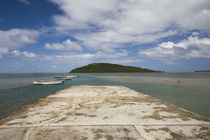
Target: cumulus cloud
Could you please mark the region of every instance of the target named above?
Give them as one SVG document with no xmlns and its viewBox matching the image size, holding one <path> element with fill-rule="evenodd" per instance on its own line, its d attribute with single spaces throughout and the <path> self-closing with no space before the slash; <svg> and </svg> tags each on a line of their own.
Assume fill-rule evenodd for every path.
<svg viewBox="0 0 210 140">
<path fill-rule="evenodd" d="M 84 29 L 91 27 L 90 23 L 91 24 L 101 24 L 101 21 L 103 21 L 106 15 L 103 16 L 103 14 L 108 13 L 112 14 L 111 13 L 111 12 L 116 5 L 116 0 L 110 1 L 112 0 L 100 0 L 102 1 L 94 0 L 85 0 L 87 1 L 79 0 L 75 0 L 71 1 L 65 0 L 50 0 L 53 2 L 59 5 L 60 9 L 64 11 L 65 15 L 57 15 L 53 17 L 53 18 L 58 26 L 57 27 L 58 30 L 63 31 L 67 30 Z"/>
<path fill-rule="evenodd" d="M 136 63 L 141 62 L 141 60 L 136 58 L 132 58 L 131 56 L 131 58 L 127 57 L 128 58 L 116 59 L 105 59 L 101 61 L 98 62 L 110 63 L 123 64 L 127 65 L 128 64 Z"/>
<path fill-rule="evenodd" d="M 36 54 L 31 52 L 24 51 L 22 52 L 25 57 L 32 58 L 36 57 Z"/>
<path fill-rule="evenodd" d="M 74 37 L 85 45 L 92 49 L 101 49 L 108 52 L 113 51 L 114 48 L 124 47 L 123 44 L 130 43 L 136 45 L 143 43 L 148 43 L 156 41 L 162 38 L 178 34 L 180 29 L 186 31 L 195 29 L 202 30 L 205 32 L 210 33 L 209 24 L 210 26 L 210 4 L 209 0 L 201 0 L 197 1 L 189 0 L 169 0 L 165 1 L 149 0 L 84 0 L 50 0 L 57 4 L 64 13 L 63 15 L 56 15 L 52 18 L 55 22 L 57 31 L 62 32 L 70 32 L 70 35 Z M 80 32 L 74 32 L 75 30 Z"/>
<path fill-rule="evenodd" d="M 34 30 L 24 29 L 12 29 L 10 30 L 5 30 L 7 31 L 0 30 L 0 55 L 5 54 L 7 54 L 10 50 L 14 50 L 18 48 L 22 47 L 28 44 L 32 44 L 36 42 L 37 37 L 39 36 L 39 32 Z"/>
<path fill-rule="evenodd" d="M 67 61 L 72 60 L 80 60 L 78 61 L 89 59 L 107 58 L 117 58 L 124 57 L 128 55 L 128 52 L 125 50 L 119 50 L 118 52 L 108 53 L 106 53 L 99 51 L 95 53 L 75 53 L 77 54 L 73 53 L 69 54 L 70 53 L 64 53 L 61 55 L 55 55 L 49 56 L 51 55 L 47 55 L 43 58 L 46 60 L 55 60 L 57 57 L 57 59 L 61 59 L 62 61 L 67 60 Z"/>
<path fill-rule="evenodd" d="M 46 43 L 45 46 L 46 49 L 55 50 L 74 50 L 81 51 L 82 49 L 82 47 L 78 44 L 74 42 L 73 42 L 69 39 L 66 40 L 60 43 L 51 43 L 53 44 Z"/>
<path fill-rule="evenodd" d="M 136 45 L 140 43 L 144 43 L 153 42 L 161 38 L 166 37 L 173 35 L 174 35 L 178 32 L 174 31 L 168 31 L 163 33 L 145 34 L 140 36 L 142 37 L 137 36 L 123 35 L 117 34 L 116 32 L 110 31 L 106 31 L 108 32 L 99 32 L 88 34 L 79 34 L 75 35 L 76 38 L 82 40 L 84 44 L 85 45 L 94 50 L 102 50 L 106 52 L 113 52 L 115 48 L 119 48 L 123 47 L 123 44 L 129 43 L 132 45 Z"/>
<path fill-rule="evenodd" d="M 147 57 L 160 59 L 164 61 L 177 60 L 187 59 L 196 58 L 210 58 L 210 38 L 200 38 L 196 36 L 190 36 L 188 38 L 177 43 L 171 42 L 172 41 L 167 42 L 163 42 L 155 47 L 141 51 L 139 51 L 139 55 L 141 56 L 145 56 Z"/>
<path fill-rule="evenodd" d="M 66 65 L 70 65 L 79 66 L 87 64 L 93 62 L 93 61 L 96 57 L 95 54 L 89 53 L 82 53 L 74 54 L 70 53 L 72 54 L 68 54 L 63 53 L 63 54 L 47 55 L 43 55 L 41 60 L 41 58 L 39 58 L 41 62 L 46 61 L 50 63 L 53 63 L 53 65 L 61 65 L 59 64 Z"/>
<path fill-rule="evenodd" d="M 17 50 L 13 50 L 11 53 L 16 56 L 20 56 L 21 54 L 21 52 Z"/>
<path fill-rule="evenodd" d="M 99 51 L 95 53 L 81 53 L 83 52 L 66 53 L 64 52 L 60 54 L 46 55 L 36 58 L 41 60 L 40 61 L 48 62 L 52 65 L 61 66 L 61 67 L 65 65 L 73 68 L 85 65 L 92 63 L 97 63 L 101 62 L 108 63 L 113 63 L 131 65 L 142 61 L 136 56 L 129 56 L 127 50 L 119 50 L 111 53 L 107 53 L 100 51 Z"/>
<path fill-rule="evenodd" d="M 112 62 L 110 61 L 114 60 L 118 60 L 126 57 L 128 56 L 128 52 L 125 50 L 119 50 L 119 51 L 111 53 L 106 53 L 99 51 L 95 53 L 66 53 L 50 55 L 44 55 L 42 58 L 42 62 L 43 60 L 47 61 L 50 61 L 51 63 L 52 59 L 54 63 L 63 63 L 67 64 L 69 63 L 74 64 L 78 66 L 79 63 L 79 65 L 86 64 L 100 61 L 101 62 L 106 59 L 106 61 Z M 126 59 L 122 59 L 124 60 Z"/>
<path fill-rule="evenodd" d="M 198 32 L 192 32 L 192 36 L 197 36 L 201 33 Z"/>
<path fill-rule="evenodd" d="M 14 50 L 10 53 L 16 56 L 23 56 L 29 58 L 33 58 L 37 56 L 35 53 L 24 51 L 22 52 L 18 50 Z"/>
<path fill-rule="evenodd" d="M 128 56 L 128 52 L 125 50 L 121 50 L 117 52 L 108 53 L 100 52 L 100 51 L 95 54 L 96 59 L 97 58 L 101 58 L 99 57 L 104 58 L 117 58 L 121 57 Z"/>
<path fill-rule="evenodd" d="M 0 47 L 0 59 L 1 59 L 3 54 L 7 54 L 9 52 L 8 48 L 4 47 Z"/>
</svg>

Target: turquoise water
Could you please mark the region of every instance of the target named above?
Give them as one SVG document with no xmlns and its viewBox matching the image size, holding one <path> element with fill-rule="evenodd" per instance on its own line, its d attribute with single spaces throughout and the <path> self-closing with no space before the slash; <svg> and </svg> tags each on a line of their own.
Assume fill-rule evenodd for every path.
<svg viewBox="0 0 210 140">
<path fill-rule="evenodd" d="M 13 78 L 12 80 L 15 85 L 15 89 L 12 85 L 9 86 L 12 88 L 0 89 L 0 118 L 5 116 L 12 112 L 13 112 L 18 109 L 25 105 L 32 103 L 38 99 L 42 97 L 44 97 L 55 92 L 73 85 L 104 85 L 104 84 L 108 85 L 110 83 L 108 82 L 106 83 L 105 81 L 94 77 L 93 76 L 83 75 L 79 78 L 75 78 L 72 80 L 67 80 L 63 83 L 65 84 L 55 85 L 43 85 L 39 86 L 35 85 L 31 85 L 33 80 L 26 80 L 29 77 L 33 79 L 48 79 L 53 79 L 53 76 L 55 76 L 59 74 L 48 75 L 38 76 L 38 78 L 33 78 L 36 76 L 24 76 L 26 75 L 22 74 L 22 77 L 28 77 L 26 78 L 22 78 L 22 80 L 28 81 L 23 83 L 26 86 L 22 86 L 22 83 L 18 84 L 20 79 L 21 78 Z M 1 81 L 5 80 L 2 77 Z M 11 82 L 7 83 L 11 84 Z M 12 77 L 8 78 L 9 79 Z"/>
<path fill-rule="evenodd" d="M 33 81 L 42 80 L 48 80 L 53 79 L 53 76 L 55 76 L 63 74 L 64 73 L 9 73 L 1 74 L 0 72 L 0 89 L 6 89 L 15 88 L 31 84 Z"/>
<path fill-rule="evenodd" d="M 149 75 L 147 74 L 143 75 L 133 74 L 135 75 L 123 74 L 119 75 L 115 74 L 78 74 L 81 76 L 78 78 L 74 78 L 73 80 L 65 81 L 65 83 L 60 85 L 48 85 L 36 86 L 31 84 L 31 82 L 27 85 L 14 88 L 0 89 L 0 117 L 3 117 L 27 104 L 32 103 L 38 99 L 70 86 L 77 85 L 118 85 L 125 86 L 152 96 L 158 98 L 162 100 L 176 105 L 189 110 L 196 113 L 204 116 L 210 119 L 210 110 L 209 112 L 210 104 L 210 94 L 208 86 L 208 80 L 209 80 L 208 76 L 185 77 L 181 76 L 181 78 L 175 79 L 178 78 L 173 76 L 155 75 Z M 187 81 L 192 81 L 191 83 Z"/>
<path fill-rule="evenodd" d="M 135 74 L 130 73 L 128 74 L 94 74 L 98 77 L 105 79 L 109 81 L 114 81 L 116 85 L 117 84 L 129 87 L 130 88 L 162 100 L 169 103 L 173 104 L 188 110 L 206 117 L 210 119 L 210 73 L 133 73 Z"/>
</svg>

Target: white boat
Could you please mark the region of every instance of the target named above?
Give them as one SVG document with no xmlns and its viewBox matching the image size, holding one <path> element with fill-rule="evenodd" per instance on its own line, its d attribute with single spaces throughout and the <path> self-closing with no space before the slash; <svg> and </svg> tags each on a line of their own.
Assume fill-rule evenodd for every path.
<svg viewBox="0 0 210 140">
<path fill-rule="evenodd" d="M 33 81 L 33 84 L 36 85 L 50 85 L 61 84 L 65 81 L 63 80 L 42 80 L 38 81 Z"/>
<path fill-rule="evenodd" d="M 60 78 L 57 78 L 57 80 L 73 80 L 70 78 L 62 77 L 58 77 Z"/>
<path fill-rule="evenodd" d="M 78 78 L 80 76 L 76 75 L 64 75 L 60 76 L 56 76 L 53 78 Z"/>
<path fill-rule="evenodd" d="M 64 77 L 73 78 L 78 78 L 80 76 L 76 75 L 64 75 Z"/>
</svg>

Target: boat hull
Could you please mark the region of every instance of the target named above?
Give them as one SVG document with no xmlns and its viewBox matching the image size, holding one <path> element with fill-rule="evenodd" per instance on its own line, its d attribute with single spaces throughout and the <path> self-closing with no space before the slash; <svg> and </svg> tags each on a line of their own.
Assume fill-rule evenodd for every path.
<svg viewBox="0 0 210 140">
<path fill-rule="evenodd" d="M 61 76 L 56 76 L 53 78 L 78 78 L 80 76 L 76 75 L 65 75 Z"/>
<path fill-rule="evenodd" d="M 33 84 L 36 85 L 54 85 L 61 84 L 65 81 L 61 80 L 59 81 L 34 81 Z"/>
<path fill-rule="evenodd" d="M 73 80 L 70 78 L 57 78 L 57 80 Z"/>
</svg>

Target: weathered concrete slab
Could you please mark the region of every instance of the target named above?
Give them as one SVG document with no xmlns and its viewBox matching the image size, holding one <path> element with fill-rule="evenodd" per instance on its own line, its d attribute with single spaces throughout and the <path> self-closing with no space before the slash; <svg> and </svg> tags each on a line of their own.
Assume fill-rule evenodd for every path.
<svg viewBox="0 0 210 140">
<path fill-rule="evenodd" d="M 4 119 L 0 120 L 0 139 L 18 139 L 16 140 L 28 139 L 32 140 L 37 139 L 118 139 L 210 139 L 210 121 L 202 117 L 172 105 L 163 102 L 159 100 L 135 91 L 122 86 L 72 86 L 40 100 L 35 103 L 24 108 Z"/>
</svg>

